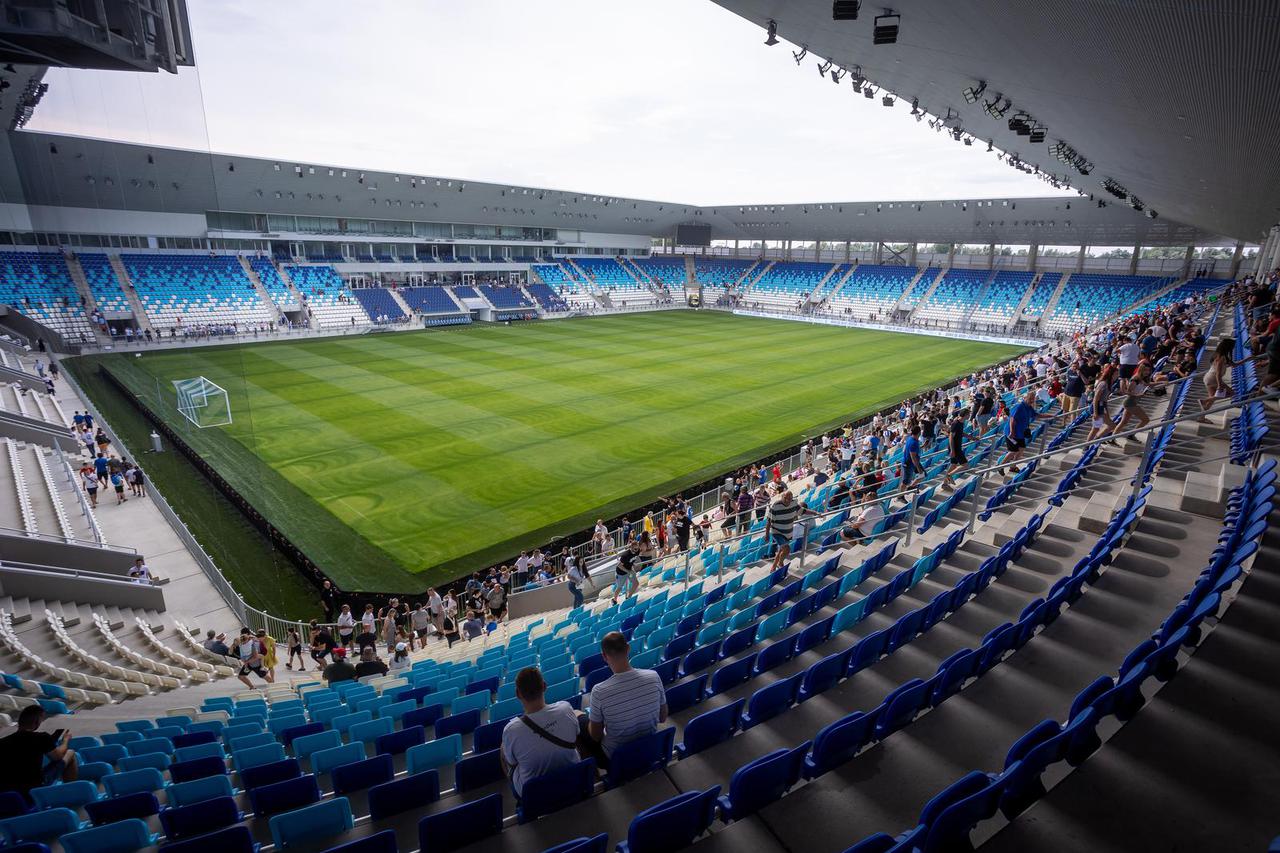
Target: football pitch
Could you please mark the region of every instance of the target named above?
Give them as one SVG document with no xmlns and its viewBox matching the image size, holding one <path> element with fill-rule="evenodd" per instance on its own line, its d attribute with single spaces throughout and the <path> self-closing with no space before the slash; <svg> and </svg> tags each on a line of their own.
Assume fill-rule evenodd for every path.
<svg viewBox="0 0 1280 853">
<path fill-rule="evenodd" d="M 345 590 L 414 592 L 487 565 L 695 484 L 835 425 L 1020 352 L 1015 346 L 691 311 L 669 311 L 558 321 L 223 346 L 89 357 L 86 362 L 106 367 L 163 417 L 264 515 Z M 199 430 L 179 415 L 173 381 L 204 376 L 228 390 L 233 424 Z"/>
</svg>

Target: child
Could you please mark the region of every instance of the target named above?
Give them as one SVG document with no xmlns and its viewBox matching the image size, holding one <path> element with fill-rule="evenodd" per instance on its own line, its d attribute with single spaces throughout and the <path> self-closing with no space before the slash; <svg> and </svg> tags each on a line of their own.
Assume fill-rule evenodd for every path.
<svg viewBox="0 0 1280 853">
<path fill-rule="evenodd" d="M 295 626 L 291 627 L 287 634 L 288 658 L 286 664 L 286 670 L 293 670 L 292 661 L 296 654 L 299 661 L 299 671 L 305 672 L 305 662 L 300 635 Z"/>
<path fill-rule="evenodd" d="M 118 470 L 110 474 L 110 481 L 115 490 L 117 497 L 117 505 L 128 501 L 124 494 L 124 479 Z"/>
</svg>

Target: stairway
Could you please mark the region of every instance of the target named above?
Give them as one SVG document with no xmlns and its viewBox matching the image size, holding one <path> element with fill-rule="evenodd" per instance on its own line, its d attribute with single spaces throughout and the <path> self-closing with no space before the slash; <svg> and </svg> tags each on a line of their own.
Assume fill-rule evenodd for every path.
<svg viewBox="0 0 1280 853">
<path fill-rule="evenodd" d="M 1054 311 L 1071 277 L 1071 273 L 1067 273 L 1060 280 L 1057 288 L 1047 304 L 1037 324 L 1042 329 Z"/>
<path fill-rule="evenodd" d="M 278 319 L 283 319 L 283 312 L 271 297 L 262 281 L 245 256 L 239 254 L 237 258 L 245 274 L 257 293 L 258 297 L 264 306 Z"/>
<path fill-rule="evenodd" d="M 912 309 L 909 315 L 909 320 L 914 318 L 920 309 L 926 305 L 949 270 L 949 268 L 942 268 L 930 284 L 925 292 Z M 897 304 L 901 303 L 911 288 L 908 288 L 899 299 L 899 301 L 895 306 L 894 310 L 897 310 Z"/>
<path fill-rule="evenodd" d="M 686 276 L 686 288 L 697 284 L 695 273 L 696 273 L 696 266 L 694 260 L 691 256 L 685 256 L 684 260 Z"/>
<path fill-rule="evenodd" d="M 154 331 L 149 318 L 124 265 L 119 255 L 108 255 L 109 261 L 120 285 L 121 289 L 129 303 L 140 329 L 150 329 Z"/>
<path fill-rule="evenodd" d="M 1019 321 L 1026 306 L 1029 302 L 1033 294 L 1038 287 L 1043 277 L 1043 273 L 1036 273 L 1022 295 L 1006 326 L 1006 330 L 1014 328 Z"/>
<path fill-rule="evenodd" d="M 401 295 L 396 288 L 389 288 L 384 288 L 399 307 L 410 320 L 412 322 L 415 317 L 415 313 Z"/>
<path fill-rule="evenodd" d="M 299 306 L 305 308 L 308 304 L 302 297 L 301 291 L 297 287 L 292 281 L 282 264 L 276 264 L 277 271 L 284 283 L 297 298 Z M 308 309 L 307 314 L 307 319 L 309 327 L 313 329 L 318 329 L 318 321 Z"/>
<path fill-rule="evenodd" d="M 739 293 L 744 294 L 749 291 L 752 286 L 766 275 L 777 262 L 773 260 L 765 262 L 759 262 L 746 273 L 736 284 Z"/>
<path fill-rule="evenodd" d="M 971 321 L 973 315 L 981 304 L 989 292 L 991 288 L 998 271 L 993 268 L 990 274 L 984 281 L 979 291 L 965 312 L 960 323 L 960 328 L 966 328 Z"/>
<path fill-rule="evenodd" d="M 72 253 L 65 253 L 64 258 L 72 280 L 82 300 L 86 315 L 91 316 L 98 308 L 96 300 L 88 283 L 78 257 Z M 97 325 L 91 322 L 95 337 L 99 344 L 110 343 L 110 336 L 102 332 Z"/>
</svg>

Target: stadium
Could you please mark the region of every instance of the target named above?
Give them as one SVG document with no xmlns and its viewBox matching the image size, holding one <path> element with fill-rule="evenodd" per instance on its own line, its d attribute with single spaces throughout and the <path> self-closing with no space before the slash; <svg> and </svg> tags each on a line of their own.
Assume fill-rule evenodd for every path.
<svg viewBox="0 0 1280 853">
<path fill-rule="evenodd" d="M 601 3 L 252 4 L 203 0 L 0 1 L 0 678 L 0 845 L 24 853 L 490 853 L 606 853 L 1280 850 L 1280 739 L 1270 713 L 1280 702 L 1280 531 L 1275 516 L 1280 393 L 1280 160 L 1268 142 L 1280 81 L 1268 57 L 1280 20 L 1266 4 L 1061 3 L 656 0 L 642 11 Z"/>
</svg>

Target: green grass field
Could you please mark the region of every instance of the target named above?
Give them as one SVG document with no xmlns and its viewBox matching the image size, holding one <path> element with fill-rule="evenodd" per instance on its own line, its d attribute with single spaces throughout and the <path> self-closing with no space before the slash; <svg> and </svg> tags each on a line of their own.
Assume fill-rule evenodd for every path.
<svg viewBox="0 0 1280 853">
<path fill-rule="evenodd" d="M 435 331 L 216 347 L 82 359 L 83 367 L 106 366 L 169 420 L 231 482 L 344 589 L 414 592 L 614 515 L 800 441 L 802 437 L 1017 353 L 1018 347 L 700 312 L 680 311 L 513 325 L 487 325 Z M 178 415 L 172 380 L 204 375 L 230 392 L 234 424 L 198 430 Z"/>
</svg>

